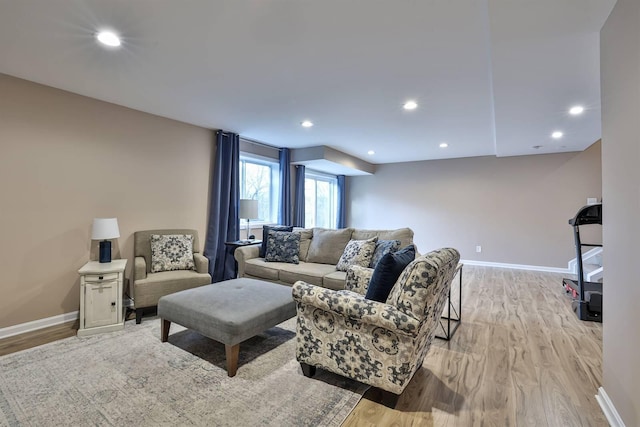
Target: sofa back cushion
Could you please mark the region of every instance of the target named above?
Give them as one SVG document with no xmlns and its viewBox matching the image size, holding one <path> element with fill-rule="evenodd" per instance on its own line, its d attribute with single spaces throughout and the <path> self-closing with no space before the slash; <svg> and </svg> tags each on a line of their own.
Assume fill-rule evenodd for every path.
<svg viewBox="0 0 640 427">
<path fill-rule="evenodd" d="M 408 228 L 399 228 L 401 229 L 389 230 L 377 230 L 355 229 L 354 230 L 351 238 L 355 240 L 365 240 L 377 236 L 379 241 L 382 240 L 400 240 L 400 247 L 403 248 L 414 243 L 413 241 L 414 233 L 412 229 Z"/>
<path fill-rule="evenodd" d="M 145 258 L 146 270 L 147 274 L 151 272 L 151 234 L 166 235 L 172 235 L 176 234 L 189 235 L 193 235 L 193 252 L 199 252 L 199 243 L 197 230 L 193 229 L 161 229 L 157 230 L 152 230 L 138 231 L 134 233 L 134 257 L 141 257 Z"/>
<path fill-rule="evenodd" d="M 307 258 L 309 249 L 313 235 L 313 229 L 306 229 L 298 227 L 294 227 L 293 231 L 300 234 L 300 243 L 299 260 L 303 262 L 307 262 Z"/>
<path fill-rule="evenodd" d="M 346 246 L 351 239 L 353 229 L 349 228 L 334 230 L 335 229 L 313 228 L 313 237 L 308 251 L 307 262 L 336 265 L 343 253 Z"/>
</svg>

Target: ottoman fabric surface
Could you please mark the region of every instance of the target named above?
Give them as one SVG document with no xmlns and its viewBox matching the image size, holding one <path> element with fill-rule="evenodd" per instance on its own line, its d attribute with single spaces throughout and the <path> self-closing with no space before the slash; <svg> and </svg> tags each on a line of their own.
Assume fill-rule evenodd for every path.
<svg viewBox="0 0 640 427">
<path fill-rule="evenodd" d="M 264 331 L 296 315 L 296 310 L 290 287 L 259 280 L 240 278 L 194 288 L 165 296 L 160 299 L 158 305 L 158 317 L 194 330 L 210 338 L 228 345 L 235 345 Z"/>
</svg>

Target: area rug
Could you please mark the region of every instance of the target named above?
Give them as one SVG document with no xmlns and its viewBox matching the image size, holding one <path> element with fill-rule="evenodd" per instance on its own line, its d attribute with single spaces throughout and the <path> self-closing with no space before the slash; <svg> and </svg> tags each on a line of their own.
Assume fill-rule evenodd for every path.
<svg viewBox="0 0 640 427">
<path fill-rule="evenodd" d="M 295 319 L 291 319 L 241 344 L 237 376 L 228 378 L 225 368 L 225 353 L 223 345 L 177 325 L 172 325 L 168 344 L 160 341 L 160 321 L 156 317 L 137 325 L 130 320 L 123 331 L 80 338 L 74 337 L 6 356 L 0 357 L 0 426 L 88 425 L 105 426 L 169 426 L 339 426 L 359 400 L 368 386 L 320 370 L 313 379 L 304 377 L 295 358 Z"/>
</svg>

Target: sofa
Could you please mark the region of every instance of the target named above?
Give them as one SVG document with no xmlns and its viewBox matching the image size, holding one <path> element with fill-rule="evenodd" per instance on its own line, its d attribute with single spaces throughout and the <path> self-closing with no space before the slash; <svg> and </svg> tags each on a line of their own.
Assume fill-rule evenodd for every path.
<svg viewBox="0 0 640 427">
<path fill-rule="evenodd" d="M 293 231 L 300 234 L 299 263 L 275 262 L 266 261 L 264 257 L 260 257 L 260 249 L 258 245 L 240 247 L 235 251 L 234 256 L 238 265 L 238 277 L 254 278 L 292 286 L 295 282 L 300 280 L 313 285 L 335 290 L 344 289 L 346 284 L 346 271 L 338 271 L 336 267 L 347 246 L 351 240 L 366 240 L 375 238 L 379 241 L 399 240 L 399 247 L 404 247 L 413 243 L 414 232 L 409 228 L 403 228 L 392 230 L 376 230 L 349 228 L 335 230 L 322 228 L 302 229 L 293 227 Z"/>
</svg>

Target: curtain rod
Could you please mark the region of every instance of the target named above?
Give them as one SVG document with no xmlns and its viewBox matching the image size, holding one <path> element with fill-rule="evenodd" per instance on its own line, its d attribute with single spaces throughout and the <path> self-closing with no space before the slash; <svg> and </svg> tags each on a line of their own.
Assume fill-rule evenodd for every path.
<svg viewBox="0 0 640 427">
<path fill-rule="evenodd" d="M 279 151 L 282 149 L 265 143 L 254 140 L 241 136 L 239 136 L 240 139 L 249 143 L 252 144 L 264 147 L 273 149 L 277 149 Z"/>
</svg>

